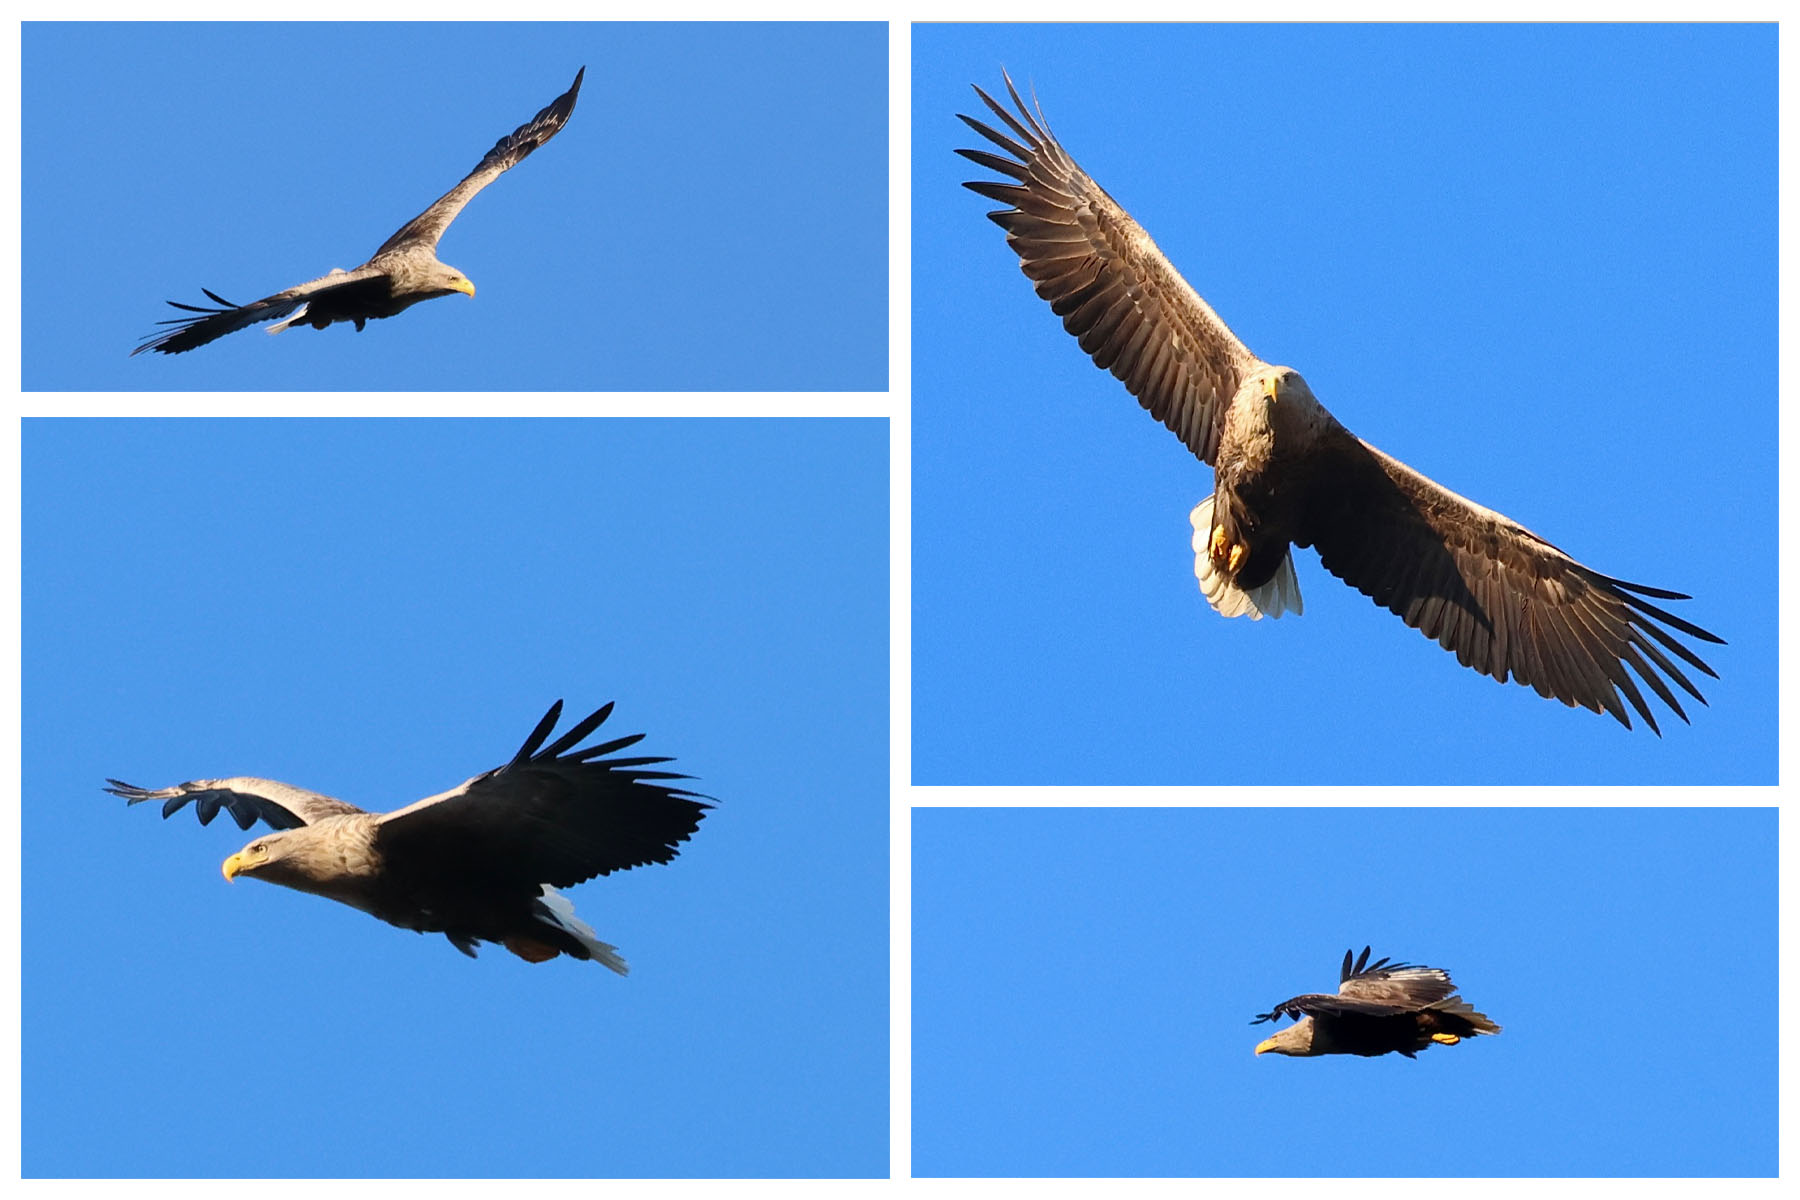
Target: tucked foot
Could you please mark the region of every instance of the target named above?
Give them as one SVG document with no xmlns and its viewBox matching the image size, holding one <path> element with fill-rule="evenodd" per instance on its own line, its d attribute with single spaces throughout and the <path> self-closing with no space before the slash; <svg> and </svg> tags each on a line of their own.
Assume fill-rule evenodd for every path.
<svg viewBox="0 0 1800 1200">
<path fill-rule="evenodd" d="M 1211 561 L 1217 566 L 1221 566 L 1226 562 L 1231 546 L 1228 536 L 1223 527 L 1215 525 L 1211 533 L 1208 548 L 1208 554 Z"/>
<path fill-rule="evenodd" d="M 519 957 L 531 963 L 540 963 L 557 957 L 562 951 L 526 937 L 514 937 L 507 939 L 504 943 L 505 948 Z"/>
<path fill-rule="evenodd" d="M 1232 541 L 1222 526 L 1214 526 L 1208 544 L 1208 554 L 1215 567 L 1225 572 L 1229 578 L 1235 579 L 1251 553 L 1247 544 Z"/>
<path fill-rule="evenodd" d="M 1457 1035 L 1439 1032 L 1431 1035 L 1431 1040 L 1439 1044 L 1450 1045 L 1458 1044 L 1462 1039 Z"/>
</svg>

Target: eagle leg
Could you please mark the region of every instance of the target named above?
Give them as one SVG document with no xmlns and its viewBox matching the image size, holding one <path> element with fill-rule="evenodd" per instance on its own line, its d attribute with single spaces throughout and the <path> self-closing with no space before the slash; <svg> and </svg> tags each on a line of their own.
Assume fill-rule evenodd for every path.
<svg viewBox="0 0 1800 1200">
<path fill-rule="evenodd" d="M 1250 556 L 1250 548 L 1244 543 L 1232 541 L 1223 525 L 1214 525 L 1209 542 L 1208 552 L 1210 560 L 1231 578 L 1235 578 Z"/>
<path fill-rule="evenodd" d="M 1462 1038 L 1457 1035 L 1439 1032 L 1431 1035 L 1431 1040 L 1439 1044 L 1450 1045 L 1458 1044 Z"/>
<path fill-rule="evenodd" d="M 1208 550 L 1209 558 L 1216 564 L 1222 565 L 1227 557 L 1230 546 L 1229 536 L 1222 525 L 1215 525 L 1211 534 Z"/>
<path fill-rule="evenodd" d="M 503 944 L 506 949 L 528 962 L 541 963 L 557 957 L 562 951 L 528 938 L 515 936 L 506 940 Z"/>
</svg>

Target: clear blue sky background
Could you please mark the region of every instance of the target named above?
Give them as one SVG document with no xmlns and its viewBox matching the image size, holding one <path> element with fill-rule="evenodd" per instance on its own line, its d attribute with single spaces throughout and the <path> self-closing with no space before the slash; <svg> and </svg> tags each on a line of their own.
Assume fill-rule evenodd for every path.
<svg viewBox="0 0 1800 1200">
<path fill-rule="evenodd" d="M 479 24 L 27 24 L 23 39 L 23 381 L 29 389 L 355 389 L 885 390 L 888 376 L 887 31 L 885 24 Z M 564 91 L 584 63 L 588 73 L 572 119 L 555 140 L 478 195 L 444 236 L 439 254 L 475 281 L 477 297 L 445 297 L 365 328 L 296 329 L 270 339 L 257 327 L 180 356 L 126 356 L 173 309 L 164 300 L 203 304 L 202 286 L 242 304 L 367 258 L 388 236 L 462 178 L 494 143 Z"/>
<path fill-rule="evenodd" d="M 1085 1176 L 1760 1176 L 1777 1171 L 1777 823 L 1775 809 L 1376 809 L 928 810 L 913 814 L 913 1164 L 916 1175 Z M 1335 991 L 1343 950 L 1367 944 L 1382 955 L 1448 969 L 1468 1000 L 1504 1027 L 1500 1035 L 1405 1057 L 1295 1059 L 1252 1053 L 1269 1029 L 1249 1020 L 1297 992 Z"/>
<path fill-rule="evenodd" d="M 922 27 L 914 31 L 913 777 L 919 783 L 1572 782 L 1774 782 L 1776 767 L 1777 68 L 1775 27 L 1132 26 Z M 1711 708 L 1688 704 L 1693 728 L 1666 714 L 1663 739 L 1486 679 L 1322 570 L 1313 551 L 1297 554 L 1306 615 L 1276 622 L 1225 621 L 1209 611 L 1193 580 L 1188 510 L 1212 489 L 1212 473 L 1085 357 L 1031 288 L 986 212 L 999 206 L 958 186 L 988 174 L 951 151 L 982 143 L 955 115 L 984 113 L 969 84 L 999 90 L 1002 66 L 1038 94 L 1053 129 L 1078 161 L 1126 208 L 1256 353 L 1295 366 L 1350 429 L 1448 486 L 1523 523 L 1600 572 L 1697 596 L 1675 610 L 1730 641 L 1704 654 L 1722 678 L 1701 684 Z"/>
<path fill-rule="evenodd" d="M 28 1175 L 813 1176 L 886 1174 L 888 1132 L 888 438 L 882 421 L 604 421 L 572 422 L 27 422 L 24 432 L 23 1164 Z M 286 780 L 381 810 L 400 806 L 502 763 L 558 696 L 570 721 L 616 699 L 608 734 L 641 733 L 720 802 L 676 861 L 570 888 L 579 913 L 632 962 L 629 979 L 566 958 L 534 967 L 493 946 L 470 962 L 440 937 L 412 935 L 325 900 L 219 876 L 220 861 L 250 839 L 224 818 L 202 829 L 189 809 L 168 820 L 100 793 L 104 775 L 150 786 L 244 773 Z"/>
</svg>

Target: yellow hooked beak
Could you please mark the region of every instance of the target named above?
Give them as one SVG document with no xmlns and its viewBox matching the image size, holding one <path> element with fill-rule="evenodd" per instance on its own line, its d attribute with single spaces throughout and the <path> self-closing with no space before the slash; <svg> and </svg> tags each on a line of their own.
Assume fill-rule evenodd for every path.
<svg viewBox="0 0 1800 1200">
<path fill-rule="evenodd" d="M 241 853 L 234 853 L 222 863 L 222 873 L 228 882 L 233 881 L 240 872 L 243 865 L 243 857 Z"/>
<path fill-rule="evenodd" d="M 1275 1040 L 1272 1038 L 1264 1041 L 1256 1046 L 1254 1054 L 1259 1055 L 1274 1048 Z"/>
<path fill-rule="evenodd" d="M 1273 400 L 1278 398 L 1279 386 L 1280 381 L 1278 376 L 1270 376 L 1263 381 L 1263 390 L 1267 399 Z"/>
<path fill-rule="evenodd" d="M 471 297 L 475 296 L 476 289 L 472 282 L 465 277 L 460 277 L 455 281 L 451 285 L 452 290 L 465 293 Z"/>
</svg>

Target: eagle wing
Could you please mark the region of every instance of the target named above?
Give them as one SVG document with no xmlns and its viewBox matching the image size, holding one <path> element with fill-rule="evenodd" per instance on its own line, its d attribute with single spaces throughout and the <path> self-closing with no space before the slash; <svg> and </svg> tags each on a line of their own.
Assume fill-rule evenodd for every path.
<svg viewBox="0 0 1800 1200">
<path fill-rule="evenodd" d="M 1423 1008 L 1450 997 L 1456 990 L 1447 972 L 1437 968 L 1390 961 L 1385 957 L 1373 963 L 1368 962 L 1370 948 L 1366 946 L 1359 959 L 1353 962 L 1350 950 L 1345 953 L 1338 1001 L 1383 1005 L 1393 1011 L 1409 1011 Z"/>
<path fill-rule="evenodd" d="M 1461 663 L 1505 683 L 1509 677 L 1565 704 L 1607 713 L 1630 728 L 1626 701 L 1653 731 L 1661 733 L 1648 702 L 1627 667 L 1684 722 L 1688 719 L 1669 684 L 1706 703 L 1680 664 L 1716 678 L 1716 673 L 1670 631 L 1716 645 L 1724 640 L 1644 599 L 1682 600 L 1686 595 L 1618 580 L 1592 570 L 1517 523 L 1462 497 L 1366 443 L 1346 435 L 1321 444 L 1315 475 L 1323 491 L 1308 508 L 1308 525 L 1295 542 L 1316 547 L 1325 568 L 1455 654 Z"/>
<path fill-rule="evenodd" d="M 1285 1000 L 1250 1023 L 1272 1022 L 1284 1014 L 1298 1020 L 1301 1016 L 1391 1016 L 1425 1009 L 1452 996 L 1456 990 L 1447 973 L 1437 968 L 1390 962 L 1386 957 L 1369 964 L 1370 947 L 1365 947 L 1359 959 L 1348 950 L 1342 964 L 1340 990 L 1337 994 L 1305 994 Z"/>
<path fill-rule="evenodd" d="M 644 735 L 631 735 L 581 750 L 573 749 L 606 720 L 614 707 L 610 702 L 545 747 L 563 708 L 559 699 L 510 761 L 451 790 L 384 815 L 377 826 L 376 845 L 391 862 L 405 862 L 410 871 L 462 871 L 534 885 L 570 886 L 615 871 L 672 860 L 711 806 L 710 799 L 669 784 L 690 776 L 650 768 L 667 757 L 606 757 L 637 743 Z"/>
<path fill-rule="evenodd" d="M 226 779 L 189 781 L 153 791 L 110 778 L 103 790 L 134 805 L 149 800 L 163 800 L 162 814 L 165 819 L 192 801 L 202 826 L 210 823 L 222 809 L 228 812 L 240 828 L 246 831 L 259 819 L 273 829 L 284 830 L 312 824 L 324 817 L 357 813 L 364 811 L 341 800 L 275 781 L 250 777 L 236 777 Z"/>
<path fill-rule="evenodd" d="M 1307 994 L 1290 998 L 1273 1007 L 1271 1011 L 1257 1016 L 1250 1024 L 1273 1022 L 1284 1014 L 1297 1020 L 1303 1016 L 1342 1016 L 1349 1015 L 1390 1016 L 1414 1010 L 1415 1006 L 1397 1004 L 1389 1001 L 1369 1000 L 1338 994 Z"/>
<path fill-rule="evenodd" d="M 529 155 L 563 128 L 573 110 L 585 71 L 585 66 L 579 70 L 570 89 L 539 112 L 533 119 L 498 141 L 466 177 L 423 212 L 398 230 L 383 243 L 371 260 L 379 259 L 383 255 L 420 246 L 435 248 L 444 231 L 474 195 Z"/>
<path fill-rule="evenodd" d="M 167 301 L 171 307 L 201 315 L 169 319 L 158 324 L 175 327 L 151 334 L 130 353 L 134 356 L 148 350 L 171 354 L 192 350 L 217 338 L 261 322 L 288 317 L 310 302 L 327 296 L 352 303 L 364 292 L 375 298 L 386 297 L 388 287 L 386 271 L 366 264 L 351 271 L 337 271 L 245 305 L 235 305 L 203 287 L 204 295 L 222 307 L 214 308 Z"/>
<path fill-rule="evenodd" d="M 1082 170 L 1050 133 L 1040 111 L 1034 117 L 1006 77 L 1016 116 L 976 86 L 977 95 L 1020 141 L 965 115 L 959 118 L 1012 157 L 963 148 L 956 153 L 1018 182 L 974 181 L 963 186 L 1012 208 L 988 214 L 1003 229 L 1027 276 L 1096 364 L 1116 376 L 1145 408 L 1209 465 L 1215 462 L 1225 411 L 1243 378 L 1263 365 L 1180 275 L 1137 222 Z"/>
</svg>

